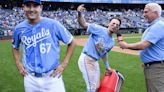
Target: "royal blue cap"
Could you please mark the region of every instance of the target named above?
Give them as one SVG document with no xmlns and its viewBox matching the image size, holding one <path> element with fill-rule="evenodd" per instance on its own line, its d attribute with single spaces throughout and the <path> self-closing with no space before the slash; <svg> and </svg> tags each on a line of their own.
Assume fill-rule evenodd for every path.
<svg viewBox="0 0 164 92">
<path fill-rule="evenodd" d="M 23 3 L 33 2 L 39 4 L 41 4 L 41 0 L 23 0 Z"/>
</svg>

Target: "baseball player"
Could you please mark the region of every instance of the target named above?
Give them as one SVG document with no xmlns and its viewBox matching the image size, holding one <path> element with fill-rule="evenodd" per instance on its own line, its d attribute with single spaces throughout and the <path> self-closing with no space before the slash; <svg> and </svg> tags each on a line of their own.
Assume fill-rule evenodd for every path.
<svg viewBox="0 0 164 92">
<path fill-rule="evenodd" d="M 43 17 L 40 16 L 43 7 L 40 0 L 24 0 L 23 3 L 23 9 L 27 19 L 16 26 L 13 36 L 13 41 L 12 45 L 13 49 L 13 53 L 16 63 L 16 65 L 21 75 L 24 76 L 24 82 L 25 92 L 65 92 L 65 89 L 61 74 L 63 74 L 62 73 L 66 67 L 72 55 L 75 45 L 75 43 L 72 36 L 63 25 L 61 25 L 58 21 Z M 60 46 L 59 41 L 61 41 L 66 44 L 68 45 L 66 54 L 61 64 L 59 59 L 60 57 Z M 20 59 L 21 57 L 19 48 L 21 43 L 22 45 L 22 63 Z"/>
<path fill-rule="evenodd" d="M 83 11 L 86 10 L 84 6 L 85 5 L 81 5 L 77 7 L 78 15 L 78 21 L 81 26 L 86 29 L 88 30 L 86 31 L 90 33 L 90 34 L 89 38 L 79 58 L 78 63 L 80 71 L 81 71 L 87 87 L 86 92 L 96 92 L 97 88 L 99 87 L 99 83 L 100 71 L 98 61 L 101 57 L 106 67 L 108 73 L 110 74 L 111 72 L 107 58 L 107 55 L 110 50 L 111 50 L 114 45 L 114 40 L 112 36 L 112 34 L 118 32 L 118 29 L 121 24 L 121 21 L 117 18 L 115 18 L 111 19 L 110 23 L 108 24 L 108 28 L 98 25 L 94 24 L 90 24 L 86 22 L 82 14 Z"/>
</svg>

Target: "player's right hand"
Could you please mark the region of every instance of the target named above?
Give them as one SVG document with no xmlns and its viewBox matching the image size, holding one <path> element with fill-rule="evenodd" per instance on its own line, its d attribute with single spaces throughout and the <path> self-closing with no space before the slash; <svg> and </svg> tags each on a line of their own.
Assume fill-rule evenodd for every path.
<svg viewBox="0 0 164 92">
<path fill-rule="evenodd" d="M 21 62 L 17 62 L 16 64 L 20 74 L 23 76 L 26 76 L 27 74 L 27 72 L 24 67 L 22 63 Z"/>
<path fill-rule="evenodd" d="M 82 12 L 86 10 L 86 7 L 85 9 L 84 4 L 82 4 L 78 6 L 77 10 L 78 12 Z"/>
</svg>

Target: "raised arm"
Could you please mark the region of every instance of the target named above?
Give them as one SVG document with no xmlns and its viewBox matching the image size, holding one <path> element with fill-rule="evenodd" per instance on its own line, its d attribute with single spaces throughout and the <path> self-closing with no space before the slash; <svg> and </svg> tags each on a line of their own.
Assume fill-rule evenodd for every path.
<svg viewBox="0 0 164 92">
<path fill-rule="evenodd" d="M 83 11 L 87 9 L 84 7 L 84 4 L 80 5 L 79 5 L 77 9 L 78 13 L 78 21 L 80 25 L 81 26 L 85 29 L 87 29 L 88 25 L 88 24 L 85 20 L 82 14 Z"/>
</svg>

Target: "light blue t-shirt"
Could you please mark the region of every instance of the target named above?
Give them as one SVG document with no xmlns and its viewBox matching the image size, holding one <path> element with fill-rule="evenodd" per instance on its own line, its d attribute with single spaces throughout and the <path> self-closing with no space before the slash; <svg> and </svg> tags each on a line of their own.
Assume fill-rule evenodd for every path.
<svg viewBox="0 0 164 92">
<path fill-rule="evenodd" d="M 99 25 L 93 24 L 89 24 L 88 28 L 87 30 L 90 34 L 89 38 L 85 46 L 84 45 L 83 53 L 87 54 L 88 55 L 97 60 L 98 60 L 103 57 L 111 50 L 114 45 L 114 40 L 110 34 L 109 36 L 109 33 L 107 29 L 108 28 L 103 27 Z"/>
<path fill-rule="evenodd" d="M 54 69 L 59 65 L 60 51 L 60 45 L 59 41 L 61 41 L 66 44 L 68 44 L 72 42 L 73 36 L 68 32 L 66 28 L 59 23 L 59 22 L 52 19 L 47 18 L 43 17 L 41 21 L 35 25 L 30 25 L 27 20 L 23 21 L 23 22 L 16 26 L 13 36 L 13 48 L 15 48 L 19 49 L 20 45 L 21 42 L 22 44 L 23 56 L 22 60 L 24 65 L 27 70 L 27 71 L 40 73 L 47 72 Z"/>
<path fill-rule="evenodd" d="M 142 38 L 142 40 L 146 40 L 152 43 L 151 44 L 148 48 L 147 48 L 143 50 L 140 52 L 140 56 L 141 60 L 145 63 L 153 61 L 157 61 L 164 60 L 164 22 L 159 19 L 161 18 L 154 20 L 146 30 L 143 35 Z"/>
</svg>

